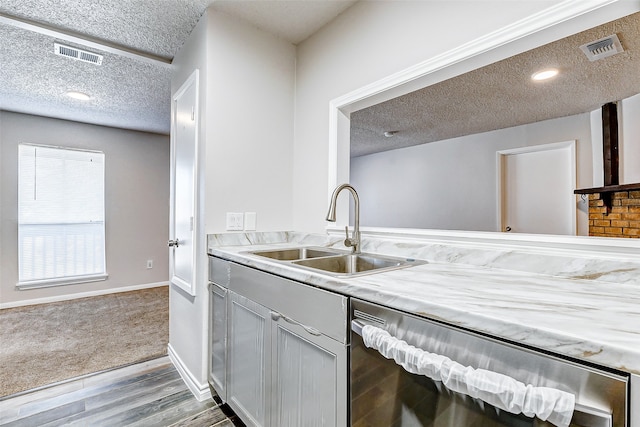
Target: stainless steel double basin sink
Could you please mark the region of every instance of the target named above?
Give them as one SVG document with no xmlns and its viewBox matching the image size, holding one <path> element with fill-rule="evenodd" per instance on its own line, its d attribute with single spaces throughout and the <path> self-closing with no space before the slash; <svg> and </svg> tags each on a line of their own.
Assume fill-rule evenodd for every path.
<svg viewBox="0 0 640 427">
<path fill-rule="evenodd" d="M 305 269 L 309 269 L 339 277 L 349 277 L 375 273 L 409 267 L 426 263 L 425 261 L 385 256 L 374 254 L 354 254 L 330 248 L 318 247 L 298 247 L 285 249 L 251 251 L 250 254 L 284 262 Z"/>
</svg>

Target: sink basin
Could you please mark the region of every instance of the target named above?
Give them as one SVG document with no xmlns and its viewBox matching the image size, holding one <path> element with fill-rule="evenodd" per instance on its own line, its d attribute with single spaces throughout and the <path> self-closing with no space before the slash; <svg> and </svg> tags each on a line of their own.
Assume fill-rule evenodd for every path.
<svg viewBox="0 0 640 427">
<path fill-rule="evenodd" d="M 337 276 L 350 276 L 380 272 L 422 264 L 425 262 L 406 259 L 381 256 L 369 254 L 350 254 L 348 255 L 333 256 L 321 258 L 294 261 L 293 264 L 304 267 L 331 273 Z"/>
<path fill-rule="evenodd" d="M 289 265 L 322 272 L 341 277 L 349 277 L 380 272 L 424 264 L 424 261 L 371 254 L 348 254 L 344 251 L 322 247 L 299 247 L 293 248 L 253 251 L 247 253 L 254 255 L 264 257 L 283 262 Z"/>
<path fill-rule="evenodd" d="M 337 251 L 333 251 L 323 248 L 302 247 L 300 248 L 296 248 L 273 250 L 257 251 L 251 252 L 252 254 L 277 260 L 286 261 L 303 260 L 322 257 L 333 256 L 342 253 Z"/>
</svg>

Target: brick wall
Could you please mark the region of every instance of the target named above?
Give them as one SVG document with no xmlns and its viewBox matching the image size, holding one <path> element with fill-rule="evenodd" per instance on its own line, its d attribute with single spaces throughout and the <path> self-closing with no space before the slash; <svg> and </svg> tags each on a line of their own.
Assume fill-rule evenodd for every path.
<svg viewBox="0 0 640 427">
<path fill-rule="evenodd" d="M 610 211 L 607 215 L 607 209 L 600 197 L 599 193 L 589 195 L 589 236 L 611 237 L 640 238 L 640 190 L 633 190 L 631 191 L 622 191 L 612 193 L 612 206 Z"/>
</svg>

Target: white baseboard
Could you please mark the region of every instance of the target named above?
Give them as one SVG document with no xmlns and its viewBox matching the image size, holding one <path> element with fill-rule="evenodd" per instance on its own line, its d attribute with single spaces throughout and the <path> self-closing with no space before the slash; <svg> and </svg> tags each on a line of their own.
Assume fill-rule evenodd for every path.
<svg viewBox="0 0 640 427">
<path fill-rule="evenodd" d="M 164 286 L 168 286 L 170 282 L 156 282 L 154 283 L 143 284 L 130 286 L 99 290 L 63 295 L 25 300 L 5 303 L 0 303 L 0 309 L 11 308 L 32 305 L 64 301 L 88 297 L 112 294 L 116 293 L 132 291 Z"/>
<path fill-rule="evenodd" d="M 199 402 L 212 399 L 212 395 L 207 382 L 203 384 L 199 382 L 186 366 L 177 354 L 170 343 L 168 346 L 168 354 L 170 359 L 188 388 Z"/>
</svg>

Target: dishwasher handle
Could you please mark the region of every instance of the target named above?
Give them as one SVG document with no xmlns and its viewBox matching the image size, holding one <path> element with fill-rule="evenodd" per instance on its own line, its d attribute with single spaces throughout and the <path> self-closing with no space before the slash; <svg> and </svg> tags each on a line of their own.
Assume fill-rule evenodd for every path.
<svg viewBox="0 0 640 427">
<path fill-rule="evenodd" d="M 362 321 L 358 320 L 352 320 L 351 325 L 351 330 L 357 334 L 358 335 L 362 337 L 362 330 L 365 325 Z"/>
</svg>

